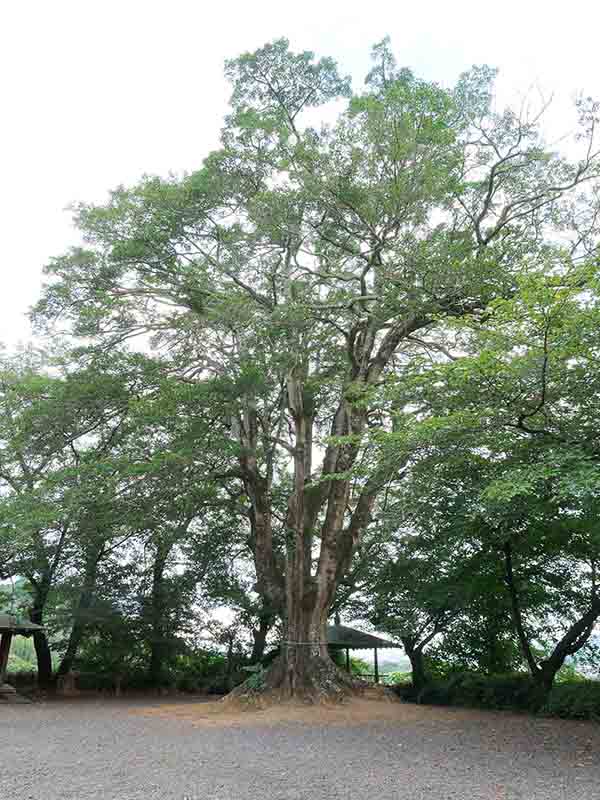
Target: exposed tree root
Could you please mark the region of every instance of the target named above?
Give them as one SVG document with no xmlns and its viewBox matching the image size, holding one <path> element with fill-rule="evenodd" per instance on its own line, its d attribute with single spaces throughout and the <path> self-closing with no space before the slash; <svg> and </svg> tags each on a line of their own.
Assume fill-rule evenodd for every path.
<svg viewBox="0 0 600 800">
<path fill-rule="evenodd" d="M 307 661 L 301 677 L 286 671 L 286 666 L 281 658 L 275 660 L 267 670 L 254 673 L 243 683 L 230 692 L 222 701 L 227 706 L 238 708 L 263 708 L 280 703 L 294 703 L 311 704 L 324 703 L 331 704 L 342 703 L 357 697 L 366 697 L 373 699 L 397 700 L 396 696 L 389 690 L 381 686 L 375 686 L 355 678 L 339 668 L 329 659 L 316 656 Z"/>
</svg>

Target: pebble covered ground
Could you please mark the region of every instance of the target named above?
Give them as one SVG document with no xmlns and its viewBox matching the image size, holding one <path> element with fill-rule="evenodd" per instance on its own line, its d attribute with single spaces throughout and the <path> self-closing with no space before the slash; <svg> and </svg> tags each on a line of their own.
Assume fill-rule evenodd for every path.
<svg viewBox="0 0 600 800">
<path fill-rule="evenodd" d="M 106 700 L 51 701 L 30 706 L 0 706 L 0 800 L 351 800 L 573 800 L 600 800 L 600 725 L 535 718 L 505 713 L 480 712 L 363 701 L 340 711 L 303 710 L 291 713 L 228 713 L 221 719 L 214 706 L 191 701 Z"/>
</svg>

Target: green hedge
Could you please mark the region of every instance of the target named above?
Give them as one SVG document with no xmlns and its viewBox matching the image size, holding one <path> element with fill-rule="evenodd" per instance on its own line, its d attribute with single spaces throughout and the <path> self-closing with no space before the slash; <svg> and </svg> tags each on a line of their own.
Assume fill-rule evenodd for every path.
<svg viewBox="0 0 600 800">
<path fill-rule="evenodd" d="M 168 665 L 160 688 L 167 688 L 186 693 L 225 694 L 238 683 L 242 682 L 247 676 L 236 664 L 228 676 L 226 660 L 222 653 L 208 650 L 198 650 L 179 655 Z M 108 669 L 107 665 L 91 660 L 80 658 L 75 665 L 77 688 L 83 691 L 113 691 L 115 687 L 115 671 Z M 121 674 L 120 686 L 123 691 L 148 691 L 159 688 L 150 678 L 144 664 L 129 665 Z M 31 670 L 10 672 L 6 679 L 17 688 L 31 688 L 37 685 L 37 673 Z"/>
<path fill-rule="evenodd" d="M 578 681 L 571 683 L 563 683 L 555 685 L 541 711 L 550 716 L 574 719 L 582 719 L 600 721 L 600 681 Z"/>
<path fill-rule="evenodd" d="M 464 672 L 451 674 L 447 679 L 433 681 L 418 692 L 410 685 L 394 687 L 398 695 L 404 699 L 432 705 L 445 705 L 468 706 L 495 709 L 528 709 L 532 707 L 533 686 L 529 676 L 521 673 L 495 676 L 485 676 L 480 674 Z"/>
<path fill-rule="evenodd" d="M 576 681 L 556 684 L 549 695 L 540 707 L 539 694 L 529 675 L 520 673 L 492 676 L 466 672 L 453 674 L 446 679 L 433 681 L 418 692 L 411 684 L 392 687 L 397 695 L 406 701 L 434 705 L 462 706 L 498 710 L 503 709 L 533 711 L 548 715 L 566 718 L 600 720 L 600 681 Z"/>
</svg>

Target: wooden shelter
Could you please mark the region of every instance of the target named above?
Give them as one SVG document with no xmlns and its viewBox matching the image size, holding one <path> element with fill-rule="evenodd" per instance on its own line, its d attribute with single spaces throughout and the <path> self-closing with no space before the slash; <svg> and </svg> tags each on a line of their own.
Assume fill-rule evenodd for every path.
<svg viewBox="0 0 600 800">
<path fill-rule="evenodd" d="M 350 650 L 372 649 L 374 654 L 374 679 L 377 684 L 379 680 L 378 650 L 388 648 L 397 648 L 401 646 L 397 644 L 381 638 L 372 634 L 366 633 L 337 623 L 327 627 L 327 641 L 330 648 L 334 649 L 345 650 L 346 658 L 346 668 L 349 673 L 350 669 Z"/>
<path fill-rule="evenodd" d="M 36 624 L 28 621 L 20 621 L 16 616 L 5 614 L 0 614 L 0 700 L 9 699 L 17 695 L 13 687 L 6 683 L 6 677 L 9 653 L 13 636 L 18 635 L 31 636 L 37 631 L 43 630 L 42 626 Z"/>
</svg>

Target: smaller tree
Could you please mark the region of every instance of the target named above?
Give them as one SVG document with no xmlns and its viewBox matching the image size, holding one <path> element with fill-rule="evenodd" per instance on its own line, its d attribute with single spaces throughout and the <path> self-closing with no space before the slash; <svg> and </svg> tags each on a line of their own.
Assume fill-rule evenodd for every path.
<svg viewBox="0 0 600 800">
<path fill-rule="evenodd" d="M 411 663 L 413 686 L 420 690 L 428 681 L 426 654 L 428 648 L 440 634 L 446 634 L 470 602 L 472 575 L 476 565 L 452 546 L 413 533 L 400 536 L 392 560 L 385 564 L 368 592 L 369 618 L 376 627 L 399 638 Z"/>
<path fill-rule="evenodd" d="M 467 547 L 493 556 L 502 576 L 517 642 L 541 698 L 548 692 L 565 659 L 577 653 L 588 640 L 600 615 L 596 576 L 600 542 L 597 523 L 600 494 L 600 444 L 597 433 L 600 423 L 598 402 L 600 338 L 600 305 L 595 266 L 574 267 L 566 255 L 565 260 L 552 263 L 546 276 L 522 278 L 520 290 L 512 299 L 499 301 L 488 311 L 485 328 L 473 320 L 455 326 L 456 347 L 464 352 L 457 361 L 448 350 L 433 368 L 413 363 L 413 381 L 405 381 L 395 401 L 402 408 L 409 400 L 419 408 L 419 419 L 408 421 L 389 436 L 399 447 L 412 449 L 411 492 L 421 503 L 425 497 L 427 515 L 447 518 L 446 530 Z"/>
</svg>

